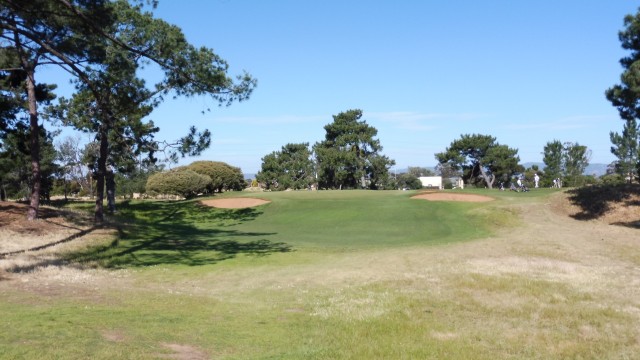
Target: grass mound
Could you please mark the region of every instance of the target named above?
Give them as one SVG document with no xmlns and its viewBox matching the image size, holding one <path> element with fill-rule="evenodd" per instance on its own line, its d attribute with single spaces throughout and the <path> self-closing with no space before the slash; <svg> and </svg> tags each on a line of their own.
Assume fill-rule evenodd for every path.
<svg viewBox="0 0 640 360">
<path fill-rule="evenodd" d="M 577 220 L 586 220 L 601 219 L 611 224 L 622 225 L 631 227 L 640 228 L 640 184 L 622 184 L 618 185 L 599 185 L 572 189 L 568 191 L 570 201 L 577 209 L 570 215 Z"/>
<path fill-rule="evenodd" d="M 485 236 L 491 232 L 495 224 L 490 212 L 475 211 L 483 205 L 464 203 L 430 203 L 410 200 L 410 194 L 405 192 L 337 191 L 312 192 L 266 193 L 261 196 L 272 202 L 256 208 L 228 209 L 205 206 L 199 201 L 161 202 L 129 202 L 120 204 L 115 222 L 119 224 L 119 233 L 116 239 L 108 243 L 68 255 L 67 259 L 72 262 L 91 263 L 105 267 L 135 267 L 155 265 L 201 265 L 212 264 L 246 255 L 265 255 L 307 249 L 323 253 L 406 246 L 414 246 L 462 241 Z"/>
</svg>

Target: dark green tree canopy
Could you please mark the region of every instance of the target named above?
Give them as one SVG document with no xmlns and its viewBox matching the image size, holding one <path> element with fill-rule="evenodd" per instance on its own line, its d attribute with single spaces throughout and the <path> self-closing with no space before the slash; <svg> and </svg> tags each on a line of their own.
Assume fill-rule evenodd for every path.
<svg viewBox="0 0 640 360">
<path fill-rule="evenodd" d="M 377 129 L 367 124 L 365 120 L 360 120 L 362 116 L 362 111 L 357 109 L 343 112 L 333 116 L 334 121 L 324 127 L 326 132 L 325 139 L 315 144 L 313 148 L 317 161 L 319 186 L 325 188 L 380 188 L 388 176 L 389 169 L 396 162 L 378 153 L 383 150 L 379 140 L 374 138 L 377 134 Z"/>
<path fill-rule="evenodd" d="M 584 185 L 584 180 L 583 174 L 588 166 L 591 155 L 591 151 L 585 146 L 578 143 L 568 142 L 564 144 L 564 170 L 568 185 L 573 186 L 580 186 Z"/>
<path fill-rule="evenodd" d="M 640 134 L 637 121 L 640 115 L 640 11 L 633 15 L 627 15 L 624 19 L 625 29 L 619 32 L 619 39 L 623 49 L 630 51 L 629 55 L 620 60 L 623 70 L 620 79 L 620 83 L 606 90 L 605 95 L 612 105 L 618 109 L 620 116 L 625 122 L 622 133 L 610 132 L 610 139 L 613 145 L 611 151 L 617 158 L 614 166 L 616 171 L 630 182 L 640 174 Z"/>
<path fill-rule="evenodd" d="M 563 143 L 558 140 L 553 140 L 545 145 L 543 153 L 543 160 L 545 164 L 544 174 L 543 178 L 547 184 L 554 179 L 560 179 L 570 186 L 577 186 L 582 185 L 583 174 L 589 163 L 590 155 L 591 154 L 588 148 L 578 143 L 568 142 Z"/>
<path fill-rule="evenodd" d="M 626 119 L 638 118 L 640 101 L 640 11 L 634 15 L 625 15 L 624 22 L 625 29 L 619 32 L 619 39 L 623 49 L 630 51 L 629 55 L 621 59 L 620 62 L 624 70 L 621 76 L 621 83 L 614 86 L 606 90 L 605 94 L 607 98 L 618 110 L 622 119 Z"/>
<path fill-rule="evenodd" d="M 143 120 L 165 95 L 192 96 L 205 95 L 222 105 L 247 99 L 256 85 L 256 80 L 246 73 L 234 78 L 227 76 L 228 64 L 210 49 L 196 47 L 187 42 L 179 28 L 154 17 L 152 12 L 146 11 L 145 4 L 156 2 L 116 0 L 112 1 L 50 0 L 18 1 L 0 0 L 0 37 L 12 46 L 20 61 L 20 70 L 25 71 L 30 82 L 29 100 L 35 98 L 32 90 L 35 86 L 35 68 L 41 64 L 55 64 L 75 77 L 77 93 L 63 108 L 62 117 L 81 130 L 95 133 L 100 146 L 95 169 L 97 182 L 96 221 L 102 221 L 103 185 L 108 163 L 127 169 L 131 158 L 142 152 L 148 153 L 150 161 L 154 160 L 153 153 L 158 150 L 158 143 L 152 139 L 157 129 L 152 123 Z M 197 133 L 193 128 L 189 134 L 176 142 L 176 152 L 183 154 L 197 154 L 209 145 L 210 132 Z M 143 67 L 154 67 L 165 75 L 150 87 L 137 76 Z M 36 106 L 30 106 L 32 133 L 36 131 L 38 126 Z M 38 173 L 37 142 L 32 140 L 34 173 Z"/>
<path fill-rule="evenodd" d="M 635 179 L 640 181 L 640 143 L 639 145 L 640 134 L 636 119 L 629 119 L 624 124 L 622 133 L 610 132 L 610 140 L 612 144 L 611 153 L 615 155 L 617 159 L 614 163 L 615 172 L 620 175 L 630 183 Z"/>
<path fill-rule="evenodd" d="M 3 134 L 0 138 L 1 145 L 0 150 L 0 193 L 13 199 L 29 198 L 34 179 L 31 169 L 31 149 L 29 145 L 30 132 L 27 125 L 21 122 L 10 131 Z M 55 161 L 58 155 L 53 143 L 53 139 L 56 133 L 48 132 L 44 128 L 40 128 L 39 141 L 41 164 L 41 191 L 39 195 L 42 199 L 49 199 L 53 185 L 55 176 L 60 170 Z"/>
<path fill-rule="evenodd" d="M 0 48 L 0 192 L 3 197 L 10 196 L 14 198 L 31 198 L 31 191 L 37 181 L 39 188 L 36 200 L 39 204 L 40 199 L 48 199 L 53 183 L 53 176 L 57 171 L 57 166 L 52 162 L 57 156 L 52 144 L 52 139 L 55 134 L 48 132 L 42 127 L 31 127 L 29 108 L 29 100 L 26 92 L 28 73 L 19 69 L 19 60 L 14 49 L 8 47 Z M 54 90 L 56 85 L 38 84 L 32 88 L 35 104 L 42 106 L 48 106 L 55 98 Z M 38 177 L 34 176 L 33 167 L 34 156 L 38 162 Z M 32 140 L 37 140 L 36 155 L 32 146 Z"/>
<path fill-rule="evenodd" d="M 502 145 L 496 142 L 496 138 L 488 135 L 472 134 L 461 135 L 460 139 L 454 140 L 451 144 L 444 152 L 438 153 L 435 156 L 440 168 L 447 168 L 455 171 L 462 170 L 462 177 L 465 182 L 490 188 L 497 182 L 495 180 L 506 181 L 514 174 L 525 169 L 519 164 L 518 150 L 510 148 L 506 145 Z"/>
<path fill-rule="evenodd" d="M 562 177 L 563 173 L 563 154 L 564 148 L 562 142 L 558 140 L 553 140 L 545 145 L 543 149 L 543 161 L 545 165 L 545 174 L 547 179 L 554 179 Z"/>
<path fill-rule="evenodd" d="M 256 180 L 262 183 L 267 189 L 280 190 L 292 189 L 296 190 L 308 188 L 315 181 L 314 176 L 314 168 L 309 147 L 309 143 L 302 143 L 294 144 L 290 143 L 282 147 L 281 151 L 275 151 L 263 157 L 261 169 L 256 176 Z"/>
<path fill-rule="evenodd" d="M 400 189 L 422 189 L 422 184 L 418 177 L 416 177 L 411 171 L 406 173 L 402 173 L 397 175 L 396 180 L 397 187 Z"/>
</svg>

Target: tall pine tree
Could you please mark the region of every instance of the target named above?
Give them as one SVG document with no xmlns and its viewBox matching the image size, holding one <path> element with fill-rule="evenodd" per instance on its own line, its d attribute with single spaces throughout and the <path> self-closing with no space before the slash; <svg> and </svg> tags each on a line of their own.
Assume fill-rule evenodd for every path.
<svg viewBox="0 0 640 360">
<path fill-rule="evenodd" d="M 623 70 L 620 83 L 606 90 L 605 94 L 607 99 L 618 109 L 620 116 L 625 122 L 622 134 L 610 132 L 610 138 L 613 145 L 611 151 L 618 159 L 616 163 L 616 171 L 625 177 L 629 177 L 629 181 L 638 176 L 640 169 L 640 135 L 638 128 L 637 120 L 640 114 L 640 11 L 633 15 L 627 15 L 624 19 L 625 29 L 619 32 L 619 39 L 623 49 L 630 51 L 629 55 L 620 60 Z"/>
<path fill-rule="evenodd" d="M 56 64 L 76 78 L 80 97 L 95 110 L 90 114 L 97 125 L 97 138 L 100 142 L 100 150 L 96 172 L 98 196 L 96 202 L 95 221 L 103 221 L 102 196 L 109 147 L 108 138 L 124 128 L 117 122 L 128 121 L 126 117 L 139 124 L 140 110 L 162 100 L 165 95 L 184 96 L 206 95 L 223 105 L 248 98 L 256 84 L 256 80 L 246 73 L 234 79 L 227 75 L 228 64 L 211 50 L 206 48 L 197 48 L 187 42 L 180 29 L 154 17 L 143 8 L 146 1 L 104 0 L 87 1 L 79 0 L 38 0 L 24 1 L 0 0 L 0 36 L 15 49 L 21 61 L 21 70 L 28 73 L 31 123 L 34 133 L 38 126 L 38 112 L 31 95 L 35 86 L 35 68 L 41 64 Z M 144 89 L 141 82 L 134 84 L 136 95 L 147 94 L 129 103 L 120 102 L 126 94 L 113 94 L 109 90 L 121 85 L 127 85 L 126 74 L 132 75 L 144 65 L 157 66 L 164 76 L 152 89 Z M 201 137 L 192 129 L 178 144 L 181 153 L 193 154 L 208 146 L 208 132 L 201 133 Z M 39 189 L 37 183 L 33 191 L 30 219 L 37 217 L 37 201 Z M 38 174 L 37 143 L 31 140 L 34 176 Z M 104 88 L 106 78 L 109 82 L 110 88 Z"/>
</svg>

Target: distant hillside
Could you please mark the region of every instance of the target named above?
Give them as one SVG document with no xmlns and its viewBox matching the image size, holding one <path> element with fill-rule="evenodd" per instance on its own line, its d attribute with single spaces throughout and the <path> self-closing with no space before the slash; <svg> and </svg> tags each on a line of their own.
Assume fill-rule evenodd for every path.
<svg viewBox="0 0 640 360">
<path fill-rule="evenodd" d="M 525 163 L 520 164 L 526 168 L 524 169 L 530 168 L 535 165 L 536 166 L 540 169 L 544 169 L 545 165 L 544 163 L 540 162 L 528 162 L 526 163 Z"/>
<path fill-rule="evenodd" d="M 586 175 L 591 175 L 600 176 L 605 175 L 607 170 L 608 164 L 594 163 L 596 164 L 590 164 L 586 169 L 584 173 Z M 529 168 L 535 165 L 540 169 L 544 169 L 545 164 L 541 162 L 529 162 L 521 164 L 526 168 Z M 406 168 L 401 169 L 396 169 L 395 172 L 399 174 L 401 173 L 405 173 L 409 170 Z M 429 169 L 435 172 L 435 166 L 425 166 L 425 168 Z"/>
<path fill-rule="evenodd" d="M 600 176 L 605 175 L 607 170 L 608 164 L 594 163 L 596 164 L 590 164 L 586 169 L 584 173 L 586 175 L 591 175 Z M 521 164 L 526 168 L 529 168 L 536 164 L 539 168 L 544 170 L 545 165 L 541 162 L 530 162 Z"/>
<path fill-rule="evenodd" d="M 590 164 L 586 169 L 584 173 L 586 175 L 595 175 L 596 177 L 600 176 L 605 175 L 607 170 L 608 164 L 595 163 L 597 164 Z M 537 165 L 539 169 L 544 169 L 544 163 L 540 162 L 529 162 L 521 164 L 526 168 L 530 168 L 534 165 Z M 399 174 L 408 172 L 408 168 L 399 169 L 391 170 L 391 173 Z M 245 179 L 255 179 L 255 173 L 251 173 L 244 174 Z M 426 168 L 435 172 L 435 166 L 423 166 Z"/>
<path fill-rule="evenodd" d="M 586 175 L 590 175 L 601 176 L 606 174 L 607 172 L 608 164 L 591 164 L 586 168 L 585 173 Z"/>
</svg>

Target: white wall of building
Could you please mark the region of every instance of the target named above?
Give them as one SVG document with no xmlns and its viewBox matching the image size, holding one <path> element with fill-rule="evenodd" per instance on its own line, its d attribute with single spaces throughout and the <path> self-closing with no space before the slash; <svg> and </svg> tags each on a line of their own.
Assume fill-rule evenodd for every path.
<svg viewBox="0 0 640 360">
<path fill-rule="evenodd" d="M 437 188 L 441 190 L 443 189 L 442 177 L 440 176 L 432 176 L 428 177 L 418 177 L 421 182 L 423 187 L 433 188 Z"/>
</svg>

